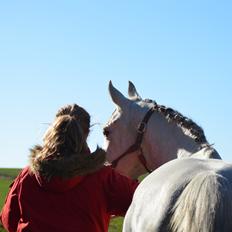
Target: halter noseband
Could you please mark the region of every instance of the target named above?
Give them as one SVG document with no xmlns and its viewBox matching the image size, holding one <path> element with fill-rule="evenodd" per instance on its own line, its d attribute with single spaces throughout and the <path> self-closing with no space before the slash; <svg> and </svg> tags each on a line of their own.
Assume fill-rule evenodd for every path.
<svg viewBox="0 0 232 232">
<path fill-rule="evenodd" d="M 144 167 L 147 171 L 147 172 L 151 173 L 152 171 L 147 166 L 146 160 L 142 152 L 141 145 L 144 133 L 146 129 L 147 124 L 151 116 L 155 110 L 155 106 L 154 106 L 148 110 L 144 117 L 142 121 L 139 125 L 137 131 L 137 136 L 134 144 L 129 147 L 126 151 L 111 163 L 114 168 L 116 167 L 119 161 L 120 160 L 128 154 L 133 152 L 139 149 L 141 150 L 141 154 L 138 157 L 140 161 Z"/>
</svg>

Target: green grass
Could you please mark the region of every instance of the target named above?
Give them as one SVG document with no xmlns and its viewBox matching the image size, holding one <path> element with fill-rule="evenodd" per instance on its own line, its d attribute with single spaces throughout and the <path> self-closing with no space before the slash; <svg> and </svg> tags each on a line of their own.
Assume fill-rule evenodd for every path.
<svg viewBox="0 0 232 232">
<path fill-rule="evenodd" d="M 20 169 L 14 169 L 4 168 L 0 168 L 0 210 L 4 204 L 5 198 L 9 189 L 9 186 L 20 171 Z M 120 217 L 112 219 L 109 228 L 108 232 L 118 232 L 122 231 L 122 227 L 123 219 L 122 217 Z M 0 224 L 0 232 L 6 232 L 1 226 Z"/>
<path fill-rule="evenodd" d="M 0 232 L 6 232 L 2 227 L 0 224 Z"/>
<path fill-rule="evenodd" d="M 17 176 L 21 169 L 11 168 L 0 168 L 0 177 L 2 176 L 7 177 L 11 179 L 13 179 Z"/>
<path fill-rule="evenodd" d="M 9 188 L 9 186 L 12 182 L 12 180 L 10 179 L 0 179 L 0 194 L 1 192 L 0 197 L 0 209 L 1 209 L 4 203 L 5 199 L 6 196 Z"/>
<path fill-rule="evenodd" d="M 7 195 L 9 189 L 9 185 L 13 182 L 12 181 L 19 171 L 20 170 L 12 169 L 0 169 L 0 209 L 1 209 L 4 203 L 6 195 Z M 0 226 L 0 232 L 5 232 L 5 230 Z M 13 177 L 10 176 L 12 175 Z"/>
<path fill-rule="evenodd" d="M 123 219 L 123 217 L 119 217 L 112 219 L 110 224 L 108 232 L 118 232 L 122 231 Z"/>
</svg>

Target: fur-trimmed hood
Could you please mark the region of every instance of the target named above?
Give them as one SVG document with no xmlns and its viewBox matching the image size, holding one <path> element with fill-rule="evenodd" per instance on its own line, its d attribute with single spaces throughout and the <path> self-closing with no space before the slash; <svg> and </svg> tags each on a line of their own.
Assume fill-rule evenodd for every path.
<svg viewBox="0 0 232 232">
<path fill-rule="evenodd" d="M 95 152 L 91 153 L 88 148 L 82 153 L 78 154 L 74 154 L 67 157 L 63 156 L 51 157 L 42 158 L 40 154 L 41 154 L 42 147 L 38 145 L 31 149 L 30 160 L 30 168 L 31 172 L 37 176 L 37 179 L 40 185 L 43 185 L 43 181 L 50 182 L 53 178 L 67 181 L 70 179 L 74 179 L 81 176 L 92 173 L 102 168 L 105 162 L 105 152 L 102 148 L 97 148 Z"/>
</svg>

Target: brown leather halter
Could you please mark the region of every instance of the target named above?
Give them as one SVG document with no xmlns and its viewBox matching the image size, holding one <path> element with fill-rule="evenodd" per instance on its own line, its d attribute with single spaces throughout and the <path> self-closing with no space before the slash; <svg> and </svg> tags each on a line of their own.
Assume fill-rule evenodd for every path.
<svg viewBox="0 0 232 232">
<path fill-rule="evenodd" d="M 134 144 L 129 147 L 126 151 L 111 163 L 113 168 L 115 168 L 120 160 L 128 154 L 140 149 L 141 151 L 140 155 L 138 157 L 140 161 L 144 167 L 147 171 L 147 172 L 151 173 L 152 171 L 147 166 L 146 160 L 143 154 L 141 147 L 141 145 L 144 133 L 146 129 L 147 124 L 151 116 L 155 110 L 155 106 L 154 106 L 148 110 L 142 121 L 139 125 L 137 131 L 137 136 Z"/>
</svg>

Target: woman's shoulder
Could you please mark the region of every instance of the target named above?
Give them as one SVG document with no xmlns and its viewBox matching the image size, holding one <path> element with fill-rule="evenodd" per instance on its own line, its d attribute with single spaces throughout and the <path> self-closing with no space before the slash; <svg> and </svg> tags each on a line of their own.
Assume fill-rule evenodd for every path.
<svg viewBox="0 0 232 232">
<path fill-rule="evenodd" d="M 15 179 L 15 180 L 18 179 L 23 179 L 32 174 L 30 174 L 31 172 L 29 166 L 24 167 L 26 168 L 21 169 L 21 170 Z"/>
<path fill-rule="evenodd" d="M 104 165 L 102 168 L 97 171 L 97 174 L 100 175 L 106 176 L 111 175 L 122 176 L 113 168 L 111 167 L 113 166 L 108 165 Z"/>
<path fill-rule="evenodd" d="M 106 177 L 109 175 L 111 175 L 114 171 L 111 166 L 107 166 L 105 165 L 103 166 L 98 170 L 94 173 L 90 174 L 91 176 Z"/>
<path fill-rule="evenodd" d="M 9 188 L 11 189 L 11 193 L 12 192 L 18 191 L 18 190 L 24 181 L 24 180 L 28 178 L 26 177 L 29 177 L 29 167 L 26 167 L 22 169 L 17 176 L 12 182 L 9 186 Z"/>
<path fill-rule="evenodd" d="M 108 165 L 105 165 L 100 168 L 100 169 L 93 173 L 89 174 L 88 174 L 86 179 L 89 180 L 91 179 L 96 180 L 97 178 L 99 185 L 100 183 L 102 184 L 107 183 L 113 181 L 114 183 L 115 179 L 121 178 L 120 177 L 121 175 L 115 171 L 112 167 Z"/>
<path fill-rule="evenodd" d="M 108 165 L 104 165 L 97 173 L 97 174 L 100 178 L 108 183 L 110 183 L 114 184 L 114 185 L 118 183 L 119 184 L 124 183 L 122 184 L 137 185 L 138 183 L 138 181 L 133 180 L 130 178 L 120 174 L 115 169 Z"/>
</svg>

